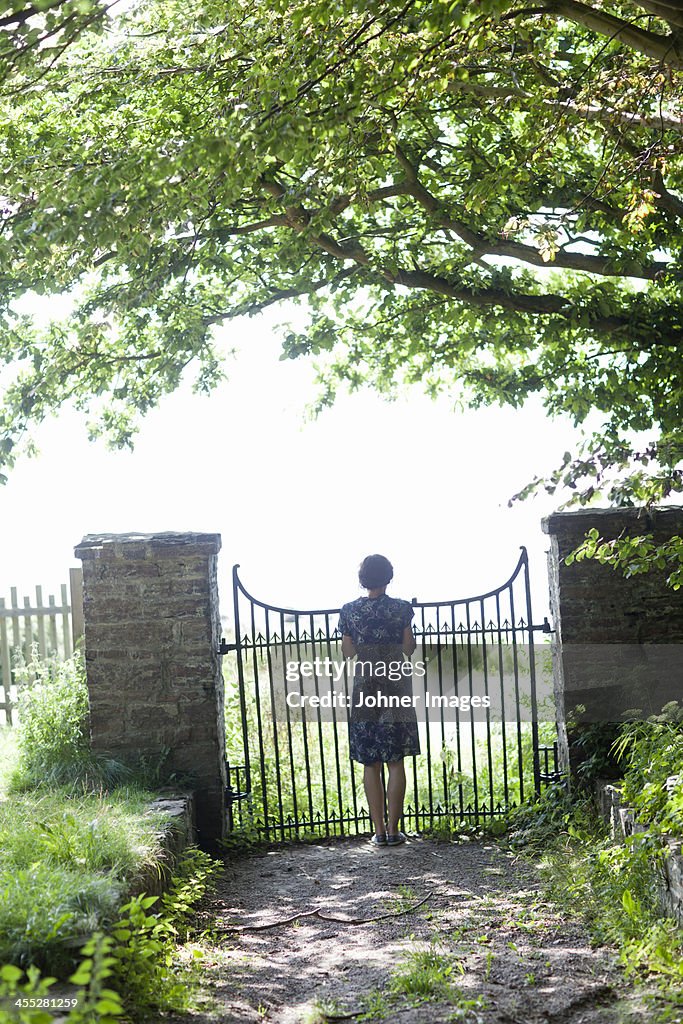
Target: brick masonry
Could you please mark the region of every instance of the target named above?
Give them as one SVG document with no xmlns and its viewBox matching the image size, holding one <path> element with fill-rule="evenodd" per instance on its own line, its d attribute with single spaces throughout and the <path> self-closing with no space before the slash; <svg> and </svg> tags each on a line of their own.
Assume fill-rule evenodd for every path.
<svg viewBox="0 0 683 1024">
<path fill-rule="evenodd" d="M 566 565 L 563 559 L 584 540 L 585 534 L 594 527 L 604 539 L 651 533 L 657 543 L 683 533 L 683 506 L 663 506 L 648 510 L 643 508 L 589 509 L 554 513 L 541 522 L 550 539 L 548 562 L 551 606 L 556 632 L 555 691 L 564 761 L 568 756 L 565 724 L 568 712 L 578 703 L 589 704 L 591 721 L 620 721 L 625 710 L 641 707 L 646 714 L 659 710 L 666 699 L 681 698 L 680 675 L 683 638 L 683 596 L 665 585 L 665 573 L 657 570 L 627 578 L 620 572 L 591 559 Z"/>
<path fill-rule="evenodd" d="M 196 822 L 199 841 L 211 843 L 224 835 L 225 748 L 223 686 L 219 648 L 221 634 L 217 581 L 217 556 L 222 542 L 219 534 L 163 533 L 149 534 L 87 535 L 74 550 L 83 563 L 85 651 L 89 696 L 92 749 L 133 764 L 142 756 L 155 759 L 165 750 L 169 751 L 163 770 L 190 776 L 195 794 Z"/>
</svg>

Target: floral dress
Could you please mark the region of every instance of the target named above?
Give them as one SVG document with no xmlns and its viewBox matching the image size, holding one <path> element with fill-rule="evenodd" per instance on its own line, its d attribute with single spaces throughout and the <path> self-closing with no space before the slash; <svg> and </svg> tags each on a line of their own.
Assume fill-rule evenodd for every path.
<svg viewBox="0 0 683 1024">
<path fill-rule="evenodd" d="M 391 762 L 420 753 L 420 748 L 416 714 L 412 698 L 412 677 L 399 667 L 410 664 L 404 661 L 402 647 L 404 629 L 410 625 L 414 612 L 411 603 L 384 595 L 374 598 L 362 597 L 341 607 L 338 628 L 341 633 L 351 637 L 357 656 L 350 713 L 350 758 L 365 765 L 381 762 Z M 406 698 L 400 707 L 375 706 L 378 695 Z"/>
</svg>

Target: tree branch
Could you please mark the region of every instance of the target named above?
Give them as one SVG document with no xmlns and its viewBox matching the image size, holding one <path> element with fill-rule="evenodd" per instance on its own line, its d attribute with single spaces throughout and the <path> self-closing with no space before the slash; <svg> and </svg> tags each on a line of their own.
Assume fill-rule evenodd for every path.
<svg viewBox="0 0 683 1024">
<path fill-rule="evenodd" d="M 683 217 L 683 201 L 677 196 L 672 193 L 666 188 L 661 171 L 657 169 L 654 174 L 653 185 L 660 198 L 659 204 L 677 217 Z"/>
<path fill-rule="evenodd" d="M 308 236 L 312 243 L 338 260 L 351 261 L 370 270 L 390 287 L 400 286 L 431 291 L 475 307 L 497 307 L 527 314 L 558 315 L 566 319 L 570 318 L 573 312 L 570 301 L 564 296 L 550 293 L 542 294 L 510 292 L 495 288 L 481 288 L 451 281 L 439 275 L 417 269 L 413 270 L 395 269 L 375 262 L 360 245 L 344 246 L 327 233 L 312 234 Z M 609 332 L 626 327 L 631 323 L 629 316 L 611 315 L 595 317 L 590 326 L 597 332 Z M 310 214 L 300 205 L 288 208 L 289 225 L 293 230 L 304 233 L 310 221 Z M 261 183 L 265 190 L 278 199 L 286 198 L 287 191 L 278 181 L 262 178 Z"/>
<path fill-rule="evenodd" d="M 349 268 L 345 268 L 330 278 L 326 278 L 300 286 L 275 290 L 265 299 L 254 302 L 246 302 L 235 308 L 225 312 L 203 317 L 201 322 L 205 325 L 215 324 L 244 315 L 252 316 L 277 303 L 311 294 L 337 283 L 349 277 L 358 269 L 354 266 Z"/>
<path fill-rule="evenodd" d="M 18 26 L 25 23 L 31 17 L 41 14 L 45 14 L 55 8 L 62 6 L 66 0 L 54 0 L 54 2 L 50 3 L 39 10 L 32 6 L 28 6 L 21 10 L 11 12 L 0 19 L 0 27 L 5 27 L 10 25 L 14 25 Z"/>
<path fill-rule="evenodd" d="M 665 21 L 674 28 L 683 28 L 683 7 L 680 3 L 676 4 L 672 3 L 666 3 L 666 0 L 636 0 L 638 5 L 649 13 Z"/>
<path fill-rule="evenodd" d="M 617 40 L 636 51 L 677 69 L 683 69 L 683 41 L 675 35 L 663 36 L 638 27 L 622 19 L 574 0 L 551 0 L 546 7 L 546 12 L 551 15 L 555 14 L 580 24 L 598 33 Z"/>
<path fill-rule="evenodd" d="M 454 94 L 465 93 L 492 99 L 497 101 L 516 98 L 538 102 L 553 112 L 560 114 L 564 112 L 575 114 L 588 121 L 597 121 L 608 124 L 616 122 L 628 127 L 671 130 L 683 135 L 683 118 L 677 120 L 657 115 L 644 115 L 622 110 L 610 110 L 603 107 L 578 105 L 570 100 L 553 99 L 535 96 L 531 93 L 522 89 L 506 88 L 481 84 L 466 80 L 450 80 L 447 85 L 448 91 Z"/>
<path fill-rule="evenodd" d="M 410 182 L 410 193 L 436 221 L 442 228 L 454 231 L 479 256 L 485 255 L 506 256 L 532 265 L 546 268 L 550 265 L 536 248 L 525 244 L 502 239 L 494 242 L 475 232 L 462 222 L 446 215 L 437 199 L 420 183 L 417 170 L 398 145 L 395 151 L 400 164 Z M 558 252 L 552 262 L 552 266 L 598 274 L 602 276 L 623 276 L 612 261 L 603 257 L 584 253 Z M 666 262 L 653 262 L 650 266 L 641 268 L 640 272 L 630 271 L 630 275 L 639 278 L 652 280 L 669 269 Z"/>
</svg>

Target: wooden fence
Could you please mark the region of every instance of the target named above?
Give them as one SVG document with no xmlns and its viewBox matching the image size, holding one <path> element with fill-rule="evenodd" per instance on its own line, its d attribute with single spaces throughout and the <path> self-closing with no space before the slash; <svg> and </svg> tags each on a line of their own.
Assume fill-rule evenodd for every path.
<svg viewBox="0 0 683 1024">
<path fill-rule="evenodd" d="M 61 584 L 59 604 L 54 595 L 49 595 L 45 604 L 42 585 L 35 586 L 35 599 L 25 596 L 20 601 L 16 587 L 11 587 L 9 606 L 4 598 L 0 598 L 0 725 L 3 711 L 5 724 L 13 724 L 13 710 L 16 704 L 18 680 L 17 662 L 31 662 L 34 649 L 41 658 L 57 657 L 63 659 L 70 657 L 83 634 L 83 596 L 82 569 L 70 569 L 70 584 Z"/>
</svg>

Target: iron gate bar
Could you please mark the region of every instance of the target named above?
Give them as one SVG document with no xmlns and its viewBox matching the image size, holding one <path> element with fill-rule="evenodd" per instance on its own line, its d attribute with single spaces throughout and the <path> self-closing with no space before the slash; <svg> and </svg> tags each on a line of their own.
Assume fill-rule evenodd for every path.
<svg viewBox="0 0 683 1024">
<path fill-rule="evenodd" d="M 489 699 L 488 680 L 488 667 L 486 641 L 484 600 L 482 598 L 479 603 L 480 607 L 483 667 L 484 671 L 484 685 L 485 697 Z M 494 802 L 493 783 L 493 770 L 490 722 L 490 709 L 487 704 L 486 709 L 487 751 L 487 757 L 489 773 L 489 796 L 492 809 Z"/>
<path fill-rule="evenodd" d="M 287 731 L 290 768 L 292 785 L 294 818 L 298 820 L 297 798 L 295 781 L 293 743 L 291 715 L 289 706 L 287 703 L 286 708 Z M 282 650 L 283 661 L 286 660 L 286 651 L 285 624 L 284 613 L 280 611 Z"/>
<path fill-rule="evenodd" d="M 556 747 L 539 747 L 534 631 L 552 632 L 546 618 L 542 625 L 533 625 L 527 551 L 523 546 L 514 572 L 501 586 L 473 597 L 447 601 L 411 603 L 420 617 L 413 627 L 427 665 L 427 648 L 431 646 L 432 688 L 444 699 L 445 657 L 452 661 L 454 693 L 460 695 L 460 668 L 466 660 L 471 727 L 463 732 L 460 706 L 456 706 L 452 740 L 448 742 L 443 706 L 438 721 L 431 716 L 426 698 L 424 754 L 427 770 L 413 757 L 412 778 L 413 802 L 406 807 L 405 818 L 419 826 L 446 816 L 475 821 L 503 813 L 512 805 L 508 727 L 503 644 L 511 646 L 516 726 L 516 792 L 521 802 L 525 793 L 525 763 L 530 764 L 534 793 L 539 794 L 541 783 L 557 778 L 557 769 L 549 770 L 550 754 L 556 764 Z M 314 661 L 325 652 L 331 663 L 342 636 L 330 620 L 340 612 L 337 608 L 303 610 L 272 605 L 253 597 L 240 581 L 237 564 L 233 568 L 233 595 L 236 635 L 234 644 L 221 643 L 220 653 L 236 652 L 244 765 L 230 767 L 247 789 L 251 816 L 266 835 L 293 836 L 302 830 L 346 833 L 369 822 L 368 812 L 358 804 L 357 767 L 349 757 L 349 771 L 343 774 L 340 723 L 334 704 L 331 715 L 333 762 L 332 777 L 320 709 L 312 716 L 303 705 L 295 730 L 288 701 L 278 719 L 278 695 L 273 658 L 279 651 L 286 666 L 288 650 L 301 663 L 304 646 Z M 494 773 L 491 705 L 485 703 L 485 764 L 481 763 L 481 743 L 471 710 L 474 693 L 474 646 L 486 699 L 494 696 L 491 686 L 497 671 L 501 720 L 496 736 L 502 751 L 502 782 Z M 528 636 L 531 760 L 524 755 L 521 709 L 519 646 Z M 517 620 L 514 584 L 523 575 L 525 618 Z M 442 769 L 433 773 L 433 727 L 437 727 L 442 749 Z M 256 809 L 251 770 L 252 748 L 257 752 L 260 789 Z M 242 634 L 240 602 L 247 600 L 250 633 Z M 343 661 L 343 695 L 350 701 L 348 663 Z M 495 620 L 486 621 L 487 601 L 495 602 Z M 344 806 L 345 779 L 350 778 L 350 805 Z M 457 607 L 464 608 L 464 620 L 455 625 Z M 299 782 L 303 772 L 306 792 L 303 805 Z M 509 617 L 503 620 L 502 595 L 509 606 Z M 320 697 L 318 673 L 313 674 L 315 696 Z M 250 710 L 255 719 L 256 738 L 250 734 Z M 272 627 L 272 616 L 279 618 L 279 637 Z M 299 694 L 304 697 L 303 675 L 299 672 Z M 257 609 L 265 621 L 257 633 Z M 465 801 L 465 785 L 471 787 L 471 800 Z M 457 786 L 453 787 L 453 762 L 457 768 Z M 435 616 L 435 625 L 427 621 L 427 611 Z M 445 755 L 451 743 L 450 769 Z M 429 677 L 422 676 L 426 697 Z M 244 797 L 237 785 L 235 799 Z M 420 797 L 426 791 L 428 807 Z M 286 728 L 285 746 L 280 732 Z M 316 620 L 325 622 L 316 631 Z M 294 625 L 287 631 L 286 620 Z"/>
<path fill-rule="evenodd" d="M 460 815 L 464 815 L 464 796 L 462 782 L 463 773 L 462 752 L 460 733 L 460 709 L 457 705 L 455 710 L 456 726 L 456 741 L 458 776 L 458 798 Z M 457 681 L 458 675 L 458 648 L 454 643 L 453 648 L 454 670 L 454 676 Z M 456 628 L 455 625 L 455 606 L 451 605 L 451 617 L 452 633 L 455 639 Z"/>
<path fill-rule="evenodd" d="M 248 725 L 246 705 L 243 668 L 241 654 L 240 641 L 241 631 L 240 627 L 239 606 L 235 592 L 235 581 L 239 563 L 233 566 L 233 607 L 235 619 L 235 649 L 237 653 L 238 686 L 239 692 L 242 733 L 244 756 L 244 764 L 245 780 L 247 792 L 252 793 L 248 737 Z M 221 650 L 225 644 L 221 643 Z"/>
<path fill-rule="evenodd" d="M 519 709 L 519 664 L 516 637 L 514 629 L 515 616 L 514 597 L 514 593 L 510 587 L 509 595 L 511 620 L 512 624 L 512 645 L 513 663 L 514 669 L 513 676 L 515 684 L 515 705 Z M 523 772 L 521 768 L 523 761 L 522 734 L 520 717 L 517 713 L 516 720 L 517 744 L 517 759 L 518 771 L 520 779 L 520 803 L 524 802 L 524 787 Z"/>
<path fill-rule="evenodd" d="M 340 821 L 343 819 L 343 810 L 342 787 L 341 770 L 337 729 L 338 724 L 336 707 L 332 707 L 333 731 L 333 740 L 334 744 L 338 802 Z M 331 659 L 332 657 L 331 642 L 329 638 L 330 632 L 329 614 L 325 614 L 325 628 L 327 655 Z"/>
<path fill-rule="evenodd" d="M 271 703 L 271 709 L 273 716 L 275 712 L 275 695 L 270 644 L 271 637 L 270 628 L 270 617 L 267 611 L 265 626 L 266 650 L 269 684 L 269 688 Z M 280 760 L 279 741 L 276 729 L 273 736 L 275 756 L 275 771 L 279 819 L 282 823 L 284 819 L 284 808 L 282 796 L 282 783 L 280 775 Z M 281 837 L 284 841 L 284 828 L 281 832 Z"/>
<path fill-rule="evenodd" d="M 443 697 L 443 662 L 441 646 L 441 632 L 439 611 L 437 608 L 436 622 L 436 626 L 438 638 L 437 651 L 438 674 L 439 688 L 439 695 Z M 448 782 L 446 762 L 442 758 L 442 779 L 444 800 L 447 804 L 448 798 Z M 446 737 L 444 716 L 440 715 L 441 735 L 441 742 L 442 750 L 446 749 Z"/>
<path fill-rule="evenodd" d="M 525 548 L 523 550 L 527 570 L 524 575 L 528 632 L 529 661 L 531 706 L 532 746 L 534 790 L 536 797 L 540 796 L 541 788 L 539 751 L 538 712 L 537 703 L 535 654 L 532 624 L 533 619 L 531 603 L 530 585 L 528 569 L 528 556 Z"/>
<path fill-rule="evenodd" d="M 507 763 L 507 748 L 504 683 L 502 640 L 502 631 L 500 625 L 500 593 L 495 594 L 496 606 L 496 613 L 498 625 L 498 651 L 499 673 L 501 700 L 501 723 L 503 766 L 504 795 L 506 806 L 509 801 L 509 793 Z"/>
</svg>

